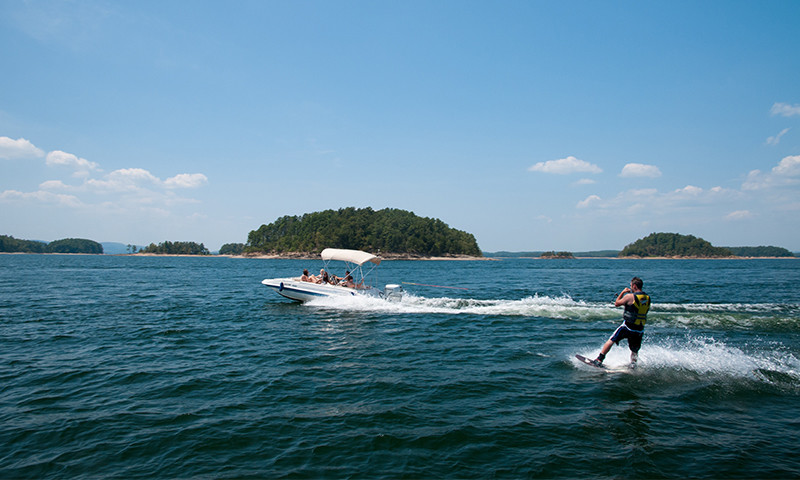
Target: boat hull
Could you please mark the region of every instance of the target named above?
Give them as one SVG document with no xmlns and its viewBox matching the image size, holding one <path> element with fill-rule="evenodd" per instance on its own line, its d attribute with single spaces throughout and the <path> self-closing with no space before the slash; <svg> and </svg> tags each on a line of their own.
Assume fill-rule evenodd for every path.
<svg viewBox="0 0 800 480">
<path fill-rule="evenodd" d="M 261 282 L 280 295 L 296 301 L 305 302 L 324 297 L 342 297 L 363 295 L 364 296 L 381 297 L 380 292 L 374 288 L 360 289 L 355 289 L 342 286 L 326 284 L 319 284 L 301 281 L 291 278 L 281 278 L 277 279 L 266 279 Z"/>
</svg>

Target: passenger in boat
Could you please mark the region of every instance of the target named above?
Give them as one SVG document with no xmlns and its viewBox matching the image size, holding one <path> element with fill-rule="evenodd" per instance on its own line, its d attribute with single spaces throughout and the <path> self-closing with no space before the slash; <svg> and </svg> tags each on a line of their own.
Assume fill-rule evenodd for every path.
<svg viewBox="0 0 800 480">
<path fill-rule="evenodd" d="M 353 277 L 348 273 L 345 278 L 344 281 L 343 285 L 346 287 L 351 288 L 356 288 L 356 284 L 353 281 Z"/>
<path fill-rule="evenodd" d="M 344 277 L 339 277 L 335 275 L 331 276 L 332 280 L 331 284 L 338 285 L 343 284 L 343 283 L 347 277 L 348 276 L 350 275 L 350 271 L 348 270 L 347 269 Z"/>
<path fill-rule="evenodd" d="M 320 275 L 317 279 L 316 283 L 327 284 L 331 283 L 331 279 L 328 273 L 323 269 L 320 270 Z"/>
<path fill-rule="evenodd" d="M 308 282 L 312 282 L 315 280 L 312 280 L 313 276 L 309 276 L 307 268 L 303 270 L 303 274 L 300 278 L 301 281 Z"/>
</svg>

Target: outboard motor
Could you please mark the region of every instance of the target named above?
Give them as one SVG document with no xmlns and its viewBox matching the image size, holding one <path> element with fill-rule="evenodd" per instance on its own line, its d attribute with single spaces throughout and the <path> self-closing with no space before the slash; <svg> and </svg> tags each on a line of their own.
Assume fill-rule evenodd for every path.
<svg viewBox="0 0 800 480">
<path fill-rule="evenodd" d="M 403 293 L 403 286 L 396 284 L 386 284 L 384 291 L 384 295 L 385 299 L 392 301 L 401 301 Z"/>
</svg>

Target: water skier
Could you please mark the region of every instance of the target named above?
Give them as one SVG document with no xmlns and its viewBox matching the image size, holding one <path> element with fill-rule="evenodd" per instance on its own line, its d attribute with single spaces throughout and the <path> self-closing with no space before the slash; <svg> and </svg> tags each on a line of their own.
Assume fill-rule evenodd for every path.
<svg viewBox="0 0 800 480">
<path fill-rule="evenodd" d="M 649 295 L 642 291 L 643 281 L 638 276 L 631 279 L 630 288 L 623 289 L 615 300 L 615 307 L 624 306 L 623 322 L 605 343 L 598 356 L 593 362 L 597 366 L 601 366 L 607 353 L 615 343 L 619 344 L 620 340 L 627 339 L 631 355 L 631 366 L 635 366 L 638 359 L 638 353 L 640 349 L 647 315 L 651 303 Z"/>
</svg>

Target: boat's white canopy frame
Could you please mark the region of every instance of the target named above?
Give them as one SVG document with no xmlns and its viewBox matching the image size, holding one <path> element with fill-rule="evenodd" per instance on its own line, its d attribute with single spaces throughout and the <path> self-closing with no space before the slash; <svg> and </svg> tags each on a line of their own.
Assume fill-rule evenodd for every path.
<svg viewBox="0 0 800 480">
<path fill-rule="evenodd" d="M 345 249 L 326 248 L 321 253 L 322 258 L 326 263 L 332 260 L 344 261 L 362 266 L 364 263 L 369 262 L 374 263 L 377 267 L 381 262 L 381 258 L 375 255 L 365 252 L 357 250 Z"/>
<path fill-rule="evenodd" d="M 357 250 L 346 249 L 326 248 L 321 252 L 321 256 L 324 263 L 325 270 L 329 272 L 328 267 L 329 262 L 333 260 L 345 262 L 348 266 L 348 268 L 353 276 L 355 283 L 365 285 L 364 279 L 381 263 L 381 258 L 370 253 Z M 362 266 L 367 263 L 373 264 L 367 272 L 363 271 Z M 373 276 L 372 280 L 377 283 L 377 278 Z"/>
</svg>

